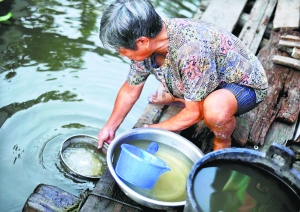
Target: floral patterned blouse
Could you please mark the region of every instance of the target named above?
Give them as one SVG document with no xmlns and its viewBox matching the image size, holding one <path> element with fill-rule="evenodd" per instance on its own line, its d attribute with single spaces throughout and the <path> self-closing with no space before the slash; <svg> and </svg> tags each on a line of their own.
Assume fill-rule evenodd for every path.
<svg viewBox="0 0 300 212">
<path fill-rule="evenodd" d="M 236 37 L 232 34 L 214 25 L 200 20 L 192 19 L 168 19 L 164 21 L 166 25 L 169 41 L 168 53 L 162 66 L 158 67 L 156 65 L 154 55 L 141 62 L 132 61 L 127 79 L 127 82 L 132 85 L 137 85 L 145 81 L 150 74 L 154 74 L 155 76 L 173 96 L 183 98 L 188 101 L 201 101 L 222 83 L 235 83 L 241 85 L 252 87 L 256 94 L 256 102 L 260 102 L 266 97 L 268 84 L 265 72 L 261 64 L 255 55 Z"/>
</svg>

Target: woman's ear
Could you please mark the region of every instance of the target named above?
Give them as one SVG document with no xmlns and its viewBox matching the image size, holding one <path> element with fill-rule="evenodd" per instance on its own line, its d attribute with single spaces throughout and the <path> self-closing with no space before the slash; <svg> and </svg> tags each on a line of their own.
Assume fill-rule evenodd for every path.
<svg viewBox="0 0 300 212">
<path fill-rule="evenodd" d="M 149 46 L 149 42 L 150 42 L 149 38 L 143 36 L 143 37 L 138 38 L 136 41 L 136 45 L 138 49 L 143 49 L 148 50 Z"/>
</svg>

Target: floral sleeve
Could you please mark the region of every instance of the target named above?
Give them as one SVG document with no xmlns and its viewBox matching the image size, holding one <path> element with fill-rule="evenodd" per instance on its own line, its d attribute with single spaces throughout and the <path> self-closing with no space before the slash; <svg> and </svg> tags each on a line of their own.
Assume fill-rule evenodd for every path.
<svg viewBox="0 0 300 212">
<path fill-rule="evenodd" d="M 150 74 L 150 71 L 147 64 L 148 61 L 146 60 L 144 61 L 139 62 L 135 61 L 131 61 L 130 70 L 130 71 L 127 77 L 127 82 L 131 85 L 138 85 L 146 81 L 146 80 Z"/>
</svg>

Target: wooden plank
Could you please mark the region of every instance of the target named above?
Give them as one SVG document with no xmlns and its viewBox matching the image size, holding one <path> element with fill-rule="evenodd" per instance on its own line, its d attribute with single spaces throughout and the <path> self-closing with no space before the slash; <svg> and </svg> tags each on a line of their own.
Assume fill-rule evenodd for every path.
<svg viewBox="0 0 300 212">
<path fill-rule="evenodd" d="M 285 146 L 287 142 L 293 139 L 293 135 L 295 131 L 296 127 L 296 121 L 295 123 L 291 125 L 287 125 L 287 124 L 281 122 L 275 121 L 270 128 L 268 132 L 266 137 L 265 144 L 262 148 L 263 151 L 268 149 L 272 144 L 274 142 L 278 143 Z"/>
<path fill-rule="evenodd" d="M 171 118 L 180 112 L 183 108 L 179 106 L 173 105 L 169 105 L 168 107 L 167 105 L 161 116 L 159 120 L 159 122 L 161 122 L 167 120 Z M 178 131 L 174 133 L 180 134 L 181 131 Z"/>
<path fill-rule="evenodd" d="M 195 13 L 193 18 L 197 19 L 201 19 L 203 14 L 208 6 L 211 0 L 201 0 L 200 5 L 198 9 Z M 238 20 L 237 25 L 238 26 L 242 28 L 246 22 L 249 18 L 250 15 L 248 13 L 242 12 Z M 264 37 L 268 38 L 270 37 L 270 33 L 273 27 L 273 23 L 272 22 L 268 22 L 270 23 L 268 24 L 264 34 Z M 245 8 L 249 7 L 252 8 L 255 1 L 247 1 Z M 261 48 L 261 47 L 262 46 L 258 47 Z"/>
<path fill-rule="evenodd" d="M 211 1 L 201 18 L 201 20 L 203 20 L 212 23 L 221 27 L 231 32 L 234 28 L 246 4 L 247 0 L 238 0 L 240 1 L 232 0 L 211 0 Z"/>
<path fill-rule="evenodd" d="M 300 37 L 299 36 L 291 35 L 284 35 L 279 38 L 282 40 L 287 40 L 300 41 Z"/>
<path fill-rule="evenodd" d="M 274 63 L 290 67 L 300 70 L 300 60 L 299 60 L 292 58 L 284 56 L 276 55 L 272 59 Z"/>
<path fill-rule="evenodd" d="M 300 59 L 300 49 L 295 47 L 294 47 L 292 51 L 291 56 L 296 59 Z"/>
<path fill-rule="evenodd" d="M 243 27 L 241 32 L 238 39 L 242 40 L 245 45 L 255 54 L 263 37 L 271 16 L 275 7 L 277 0 L 256 0 L 252 9 L 250 13 L 250 15 L 247 21 Z"/>
<path fill-rule="evenodd" d="M 295 33 L 295 35 L 299 36 L 299 32 L 295 32 L 290 28 L 285 28 L 287 29 L 282 29 L 278 32 L 273 31 L 269 45 L 268 44 L 269 48 L 262 49 L 259 53 L 258 57 L 266 71 L 269 83 L 268 94 L 267 98 L 260 104 L 258 108 L 259 112 L 251 129 L 249 136 L 252 140 L 257 142 L 261 145 L 264 144 L 264 141 L 269 130 L 268 126 L 270 126 L 274 121 L 280 109 L 284 107 L 285 98 L 281 98 L 291 94 L 287 94 L 286 89 L 290 89 L 284 85 L 288 83 L 289 76 L 291 73 L 291 69 L 288 67 L 279 65 L 275 65 L 269 58 L 273 55 L 280 55 L 282 54 L 278 51 L 277 44 L 281 35 Z M 296 80 L 299 80 L 299 76 L 291 76 L 291 78 L 296 77 Z M 298 91 L 294 91 L 299 93 L 299 89 Z M 295 85 L 297 90 L 297 85 Z"/>
<path fill-rule="evenodd" d="M 149 124 L 158 123 L 160 118 L 161 118 L 161 114 L 162 114 L 165 108 L 165 105 L 158 105 L 150 103 L 146 106 L 146 107 L 143 113 L 140 117 L 136 124 L 135 124 L 133 128 L 138 128 L 143 127 L 144 124 Z"/>
<path fill-rule="evenodd" d="M 201 19 L 202 16 L 209 4 L 211 0 L 201 0 L 198 10 L 196 11 L 193 17 L 193 18 L 197 19 Z"/>
<path fill-rule="evenodd" d="M 269 21 L 271 17 L 275 7 L 277 0 L 270 0 L 268 4 L 262 19 L 261 20 L 256 31 L 256 33 L 249 48 L 252 52 L 256 54 L 256 53 L 264 35 L 269 25 Z M 261 0 L 263 1 L 265 0 Z"/>
<path fill-rule="evenodd" d="M 278 49 L 287 53 L 291 56 L 293 52 L 293 49 L 290 47 L 282 46 L 278 46 Z"/>
<path fill-rule="evenodd" d="M 278 49 L 279 49 L 286 52 L 292 57 L 296 59 L 300 59 L 300 39 L 299 41 L 293 40 L 280 40 L 278 45 Z"/>
<path fill-rule="evenodd" d="M 39 184 L 35 189 L 34 191 L 29 197 L 26 202 L 22 211 L 25 212 L 47 211 L 65 211 L 75 205 L 79 199 L 79 198 L 74 195 L 63 190 L 55 186 L 47 185 L 43 184 Z"/>
<path fill-rule="evenodd" d="M 295 47 L 300 48 L 300 41 L 292 40 L 284 40 L 280 39 L 278 46 L 279 47 L 285 46 L 286 47 Z"/>
<path fill-rule="evenodd" d="M 269 58 L 275 55 L 280 53 L 277 47 L 279 41 L 279 37 L 290 32 L 287 28 L 283 30 L 278 32 L 272 32 L 270 40 L 268 44 L 264 48 L 259 51 L 258 58 L 261 62 L 266 72 L 268 79 L 269 84 L 268 91 L 268 95 L 264 101 L 260 103 L 258 107 L 239 117 L 238 118 L 235 130 L 233 133 L 232 138 L 239 143 L 244 144 L 245 142 L 250 144 L 257 145 L 264 145 L 266 135 L 271 125 L 274 121 L 279 110 L 281 105 L 277 102 L 280 98 L 281 92 L 284 86 L 285 81 L 288 75 L 290 68 L 283 66 L 275 65 Z"/>
<path fill-rule="evenodd" d="M 179 106 L 173 105 L 169 105 L 171 106 L 167 106 L 167 107 L 162 114 L 159 121 L 160 122 L 167 120 L 179 113 L 179 112 L 184 108 Z"/>
<path fill-rule="evenodd" d="M 249 17 L 248 15 L 248 20 L 245 22 L 243 27 L 239 35 L 239 39 L 243 41 L 244 44 L 248 47 L 250 47 L 252 42 L 252 40 L 256 33 L 256 31 L 262 19 L 268 4 L 267 4 L 261 0 L 256 0 L 252 8 Z M 269 3 L 269 2 L 270 1 L 266 2 Z"/>
<path fill-rule="evenodd" d="M 135 202 L 127 197 L 120 189 L 108 169 L 107 170 L 98 182 L 93 190 L 92 195 L 89 195 L 86 201 L 80 210 L 80 212 L 93 211 L 101 211 L 112 212 L 116 211 L 133 212 L 137 212 L 142 211 Z"/>
<path fill-rule="evenodd" d="M 285 28 L 299 28 L 299 24 L 300 14 L 299 16 L 300 1 L 298 0 L 278 0 L 277 8 L 276 9 L 275 16 L 273 22 L 273 27 L 274 29 Z"/>
<path fill-rule="evenodd" d="M 238 143 L 242 146 L 245 146 L 249 141 L 249 143 L 253 143 L 254 145 L 258 145 L 258 141 L 256 141 L 253 139 L 249 138 L 249 133 L 250 135 L 251 130 L 256 118 L 257 118 L 257 114 L 258 108 L 257 108 L 253 110 L 248 112 L 248 113 L 240 115 L 236 120 L 236 126 L 234 131 L 232 135 L 232 138 Z M 263 105 L 259 105 L 260 107 Z M 271 119 L 267 119 L 268 121 Z"/>
<path fill-rule="evenodd" d="M 284 86 L 282 100 L 280 109 L 278 113 L 277 114 L 276 118 L 288 124 L 291 124 L 296 122 L 299 116 L 300 108 L 300 94 L 299 90 L 300 86 L 300 72 L 295 70 L 291 69 L 285 81 Z"/>
</svg>

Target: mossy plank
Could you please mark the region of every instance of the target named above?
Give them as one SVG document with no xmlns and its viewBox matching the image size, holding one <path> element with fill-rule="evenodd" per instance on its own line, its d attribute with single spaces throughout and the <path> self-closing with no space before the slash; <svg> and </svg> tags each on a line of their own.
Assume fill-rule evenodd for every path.
<svg viewBox="0 0 300 212">
<path fill-rule="evenodd" d="M 184 108 L 179 106 L 173 105 L 169 105 L 171 106 L 167 106 L 163 112 L 159 120 L 159 122 L 161 122 L 169 119 L 179 113 L 179 112 Z"/>
<path fill-rule="evenodd" d="M 23 208 L 23 212 L 29 212 L 50 211 L 64 211 L 75 203 L 80 199 L 74 195 L 67 192 L 55 186 L 47 185 L 43 184 L 39 184 L 35 189 L 33 193 L 30 195 L 25 204 Z"/>
<path fill-rule="evenodd" d="M 134 207 L 138 205 L 126 196 L 120 189 L 116 183 L 108 168 L 96 185 L 92 193 L 88 197 L 86 201 L 82 207 L 80 211 L 82 212 L 91 211 L 102 211 L 111 212 L 118 211 L 131 212 L 142 211 Z"/>
<path fill-rule="evenodd" d="M 150 103 L 146 106 L 146 107 L 143 113 L 140 117 L 137 122 L 134 126 L 133 128 L 138 128 L 143 127 L 144 124 L 149 124 L 158 123 L 161 116 L 165 108 L 165 106 L 163 105 L 157 105 Z"/>
<path fill-rule="evenodd" d="M 271 125 L 274 121 L 282 105 L 281 105 L 283 101 L 281 97 L 283 92 L 286 81 L 290 72 L 290 68 L 283 66 L 274 64 L 270 58 L 274 55 L 279 55 L 286 54 L 278 50 L 278 43 L 281 35 L 288 34 L 292 34 L 291 29 L 283 29 L 277 32 L 272 31 L 271 37 L 268 44 L 262 49 L 259 51 L 258 58 L 261 62 L 266 72 L 268 79 L 269 85 L 267 98 L 255 109 L 238 118 L 238 122 L 235 130 L 232 137 L 240 143 L 244 144 L 246 140 L 251 143 L 255 145 L 263 145 L 265 141 L 266 136 Z M 245 125 L 246 122 L 248 126 Z"/>
<path fill-rule="evenodd" d="M 272 144 L 274 142 L 278 143 L 284 146 L 286 146 L 287 142 L 293 139 L 293 137 L 296 127 L 296 122 L 290 125 L 288 125 L 279 121 L 275 121 L 270 128 L 266 137 L 265 144 L 262 148 L 262 150 L 267 150 Z"/>
</svg>

